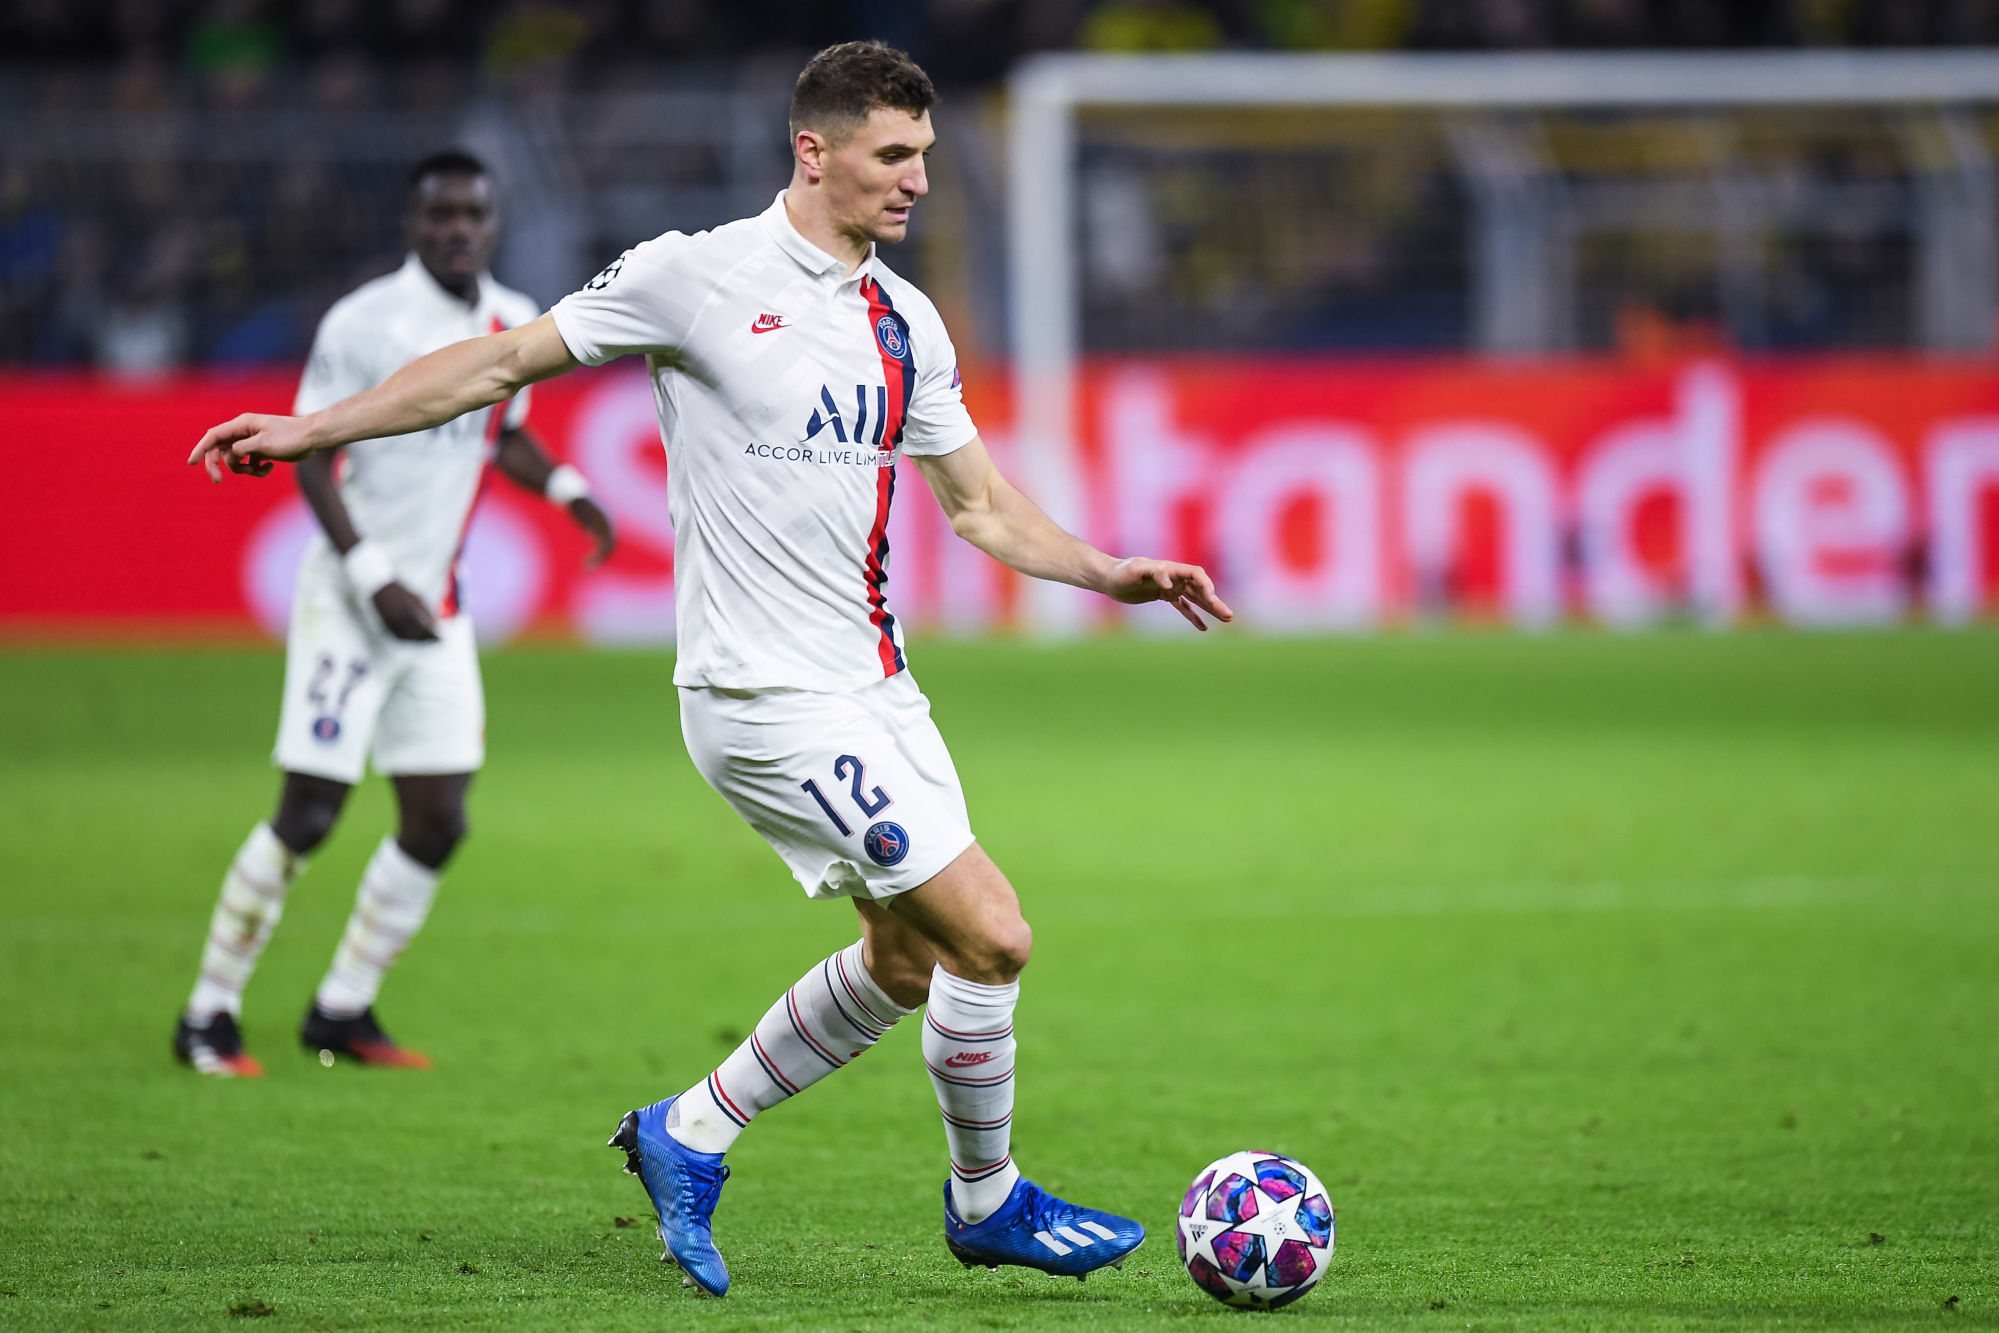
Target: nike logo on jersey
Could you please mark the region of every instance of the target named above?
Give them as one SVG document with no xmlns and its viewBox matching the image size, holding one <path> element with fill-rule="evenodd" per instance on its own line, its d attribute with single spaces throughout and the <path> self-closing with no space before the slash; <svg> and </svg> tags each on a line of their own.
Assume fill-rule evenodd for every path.
<svg viewBox="0 0 1999 1333">
<path fill-rule="evenodd" d="M 994 1058 L 995 1053 L 991 1051 L 968 1051 L 955 1053 L 943 1061 L 948 1068 L 966 1068 L 976 1066 L 987 1062 Z"/>
<path fill-rule="evenodd" d="M 758 315 L 752 324 L 750 330 L 752 334 L 760 334 L 788 327 L 785 316 L 764 313 Z"/>
</svg>

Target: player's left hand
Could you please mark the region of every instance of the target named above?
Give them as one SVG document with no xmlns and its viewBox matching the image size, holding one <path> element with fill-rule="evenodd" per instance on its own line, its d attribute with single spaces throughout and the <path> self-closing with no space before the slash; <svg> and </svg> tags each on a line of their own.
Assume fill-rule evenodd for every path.
<svg viewBox="0 0 1999 1333">
<path fill-rule="evenodd" d="M 245 413 L 206 432 L 187 459 L 189 465 L 202 464 L 214 482 L 222 481 L 224 467 L 237 474 L 261 477 L 270 474 L 276 461 L 294 461 L 314 451 L 303 417 Z"/>
<path fill-rule="evenodd" d="M 1130 605 L 1161 601 L 1171 605 L 1199 631 L 1209 628 L 1200 613 L 1205 612 L 1219 622 L 1233 621 L 1233 612 L 1216 594 L 1212 580 L 1202 568 L 1195 565 L 1133 557 L 1119 561 L 1113 567 L 1102 591 L 1116 601 Z"/>
<path fill-rule="evenodd" d="M 585 568 L 595 568 L 603 564 L 613 552 L 616 542 L 614 530 L 608 515 L 594 500 L 586 496 L 571 501 L 568 508 L 573 520 L 593 538 L 594 546 L 585 563 Z"/>
</svg>

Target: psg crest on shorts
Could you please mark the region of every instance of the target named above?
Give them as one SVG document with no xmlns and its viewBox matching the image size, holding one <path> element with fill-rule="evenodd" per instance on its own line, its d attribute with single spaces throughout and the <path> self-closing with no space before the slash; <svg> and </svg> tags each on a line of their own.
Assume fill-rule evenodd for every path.
<svg viewBox="0 0 1999 1333">
<path fill-rule="evenodd" d="M 906 856 L 910 846 L 908 834 L 899 824 L 889 821 L 880 821 L 868 828 L 863 839 L 864 849 L 871 859 L 883 867 L 892 867 L 900 863 Z"/>
<path fill-rule="evenodd" d="M 876 330 L 878 339 L 883 349 L 889 356 L 898 360 L 903 358 L 907 350 L 907 340 L 902 327 L 895 314 L 883 314 L 877 321 Z"/>
<path fill-rule="evenodd" d="M 329 715 L 322 715 L 314 721 L 311 728 L 314 738 L 320 742 L 329 744 L 337 740 L 341 729 L 339 719 Z"/>
</svg>

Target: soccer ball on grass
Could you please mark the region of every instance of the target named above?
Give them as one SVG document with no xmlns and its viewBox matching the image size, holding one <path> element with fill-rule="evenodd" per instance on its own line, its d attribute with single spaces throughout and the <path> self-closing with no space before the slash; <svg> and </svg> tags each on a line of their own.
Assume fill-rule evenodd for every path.
<svg viewBox="0 0 1999 1333">
<path fill-rule="evenodd" d="M 1295 1301 L 1321 1279 L 1334 1248 L 1334 1212 L 1324 1187 L 1308 1168 L 1288 1157 L 1269 1151 L 1240 1151 L 1216 1161 L 1198 1175 L 1186 1193 L 1176 1221 L 1176 1239 L 1183 1264 L 1197 1285 L 1229 1306 L 1274 1309 Z"/>
</svg>

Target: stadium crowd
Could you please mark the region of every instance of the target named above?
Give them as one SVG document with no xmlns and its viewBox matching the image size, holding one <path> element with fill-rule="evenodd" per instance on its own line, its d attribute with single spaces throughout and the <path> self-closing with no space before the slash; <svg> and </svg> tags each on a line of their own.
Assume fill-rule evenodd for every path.
<svg viewBox="0 0 1999 1333">
<path fill-rule="evenodd" d="M 0 364 L 89 365 L 141 374 L 191 363 L 244 364 L 297 359 L 312 321 L 336 292 L 397 262 L 395 173 L 317 144 L 255 164 L 190 143 L 215 128 L 339 123 L 455 126 L 482 96 L 529 108 L 567 93 L 769 84 L 803 52 L 850 35 L 873 35 L 910 49 L 951 93 L 993 88 L 1016 59 L 1039 50 L 1604 48 L 1975 43 L 1999 40 L 1999 0 L 730 0 L 518 0 L 492 5 L 450 0 L 20 0 L 0 10 L 0 121 L 15 149 L 0 160 Z"/>
<path fill-rule="evenodd" d="M 19 0 L 0 14 L 0 48 L 19 66 L 115 62 L 144 52 L 223 79 L 239 96 L 258 74 L 333 60 L 359 60 L 378 69 L 442 60 L 464 71 L 505 72 L 528 64 L 576 62 L 597 71 L 661 60 L 734 62 L 808 49 L 825 40 L 864 32 L 911 49 L 948 84 L 990 81 L 1024 52 L 1075 47 L 1108 50 L 1244 47 L 1318 49 L 1716 46 L 1811 44 L 1903 45 L 1987 42 L 1999 35 L 1999 4 L 1992 0 L 730 0 L 517 0 L 494 6 L 459 0 L 85 0 Z M 435 83 L 417 84 L 418 97 L 436 97 Z"/>
</svg>

